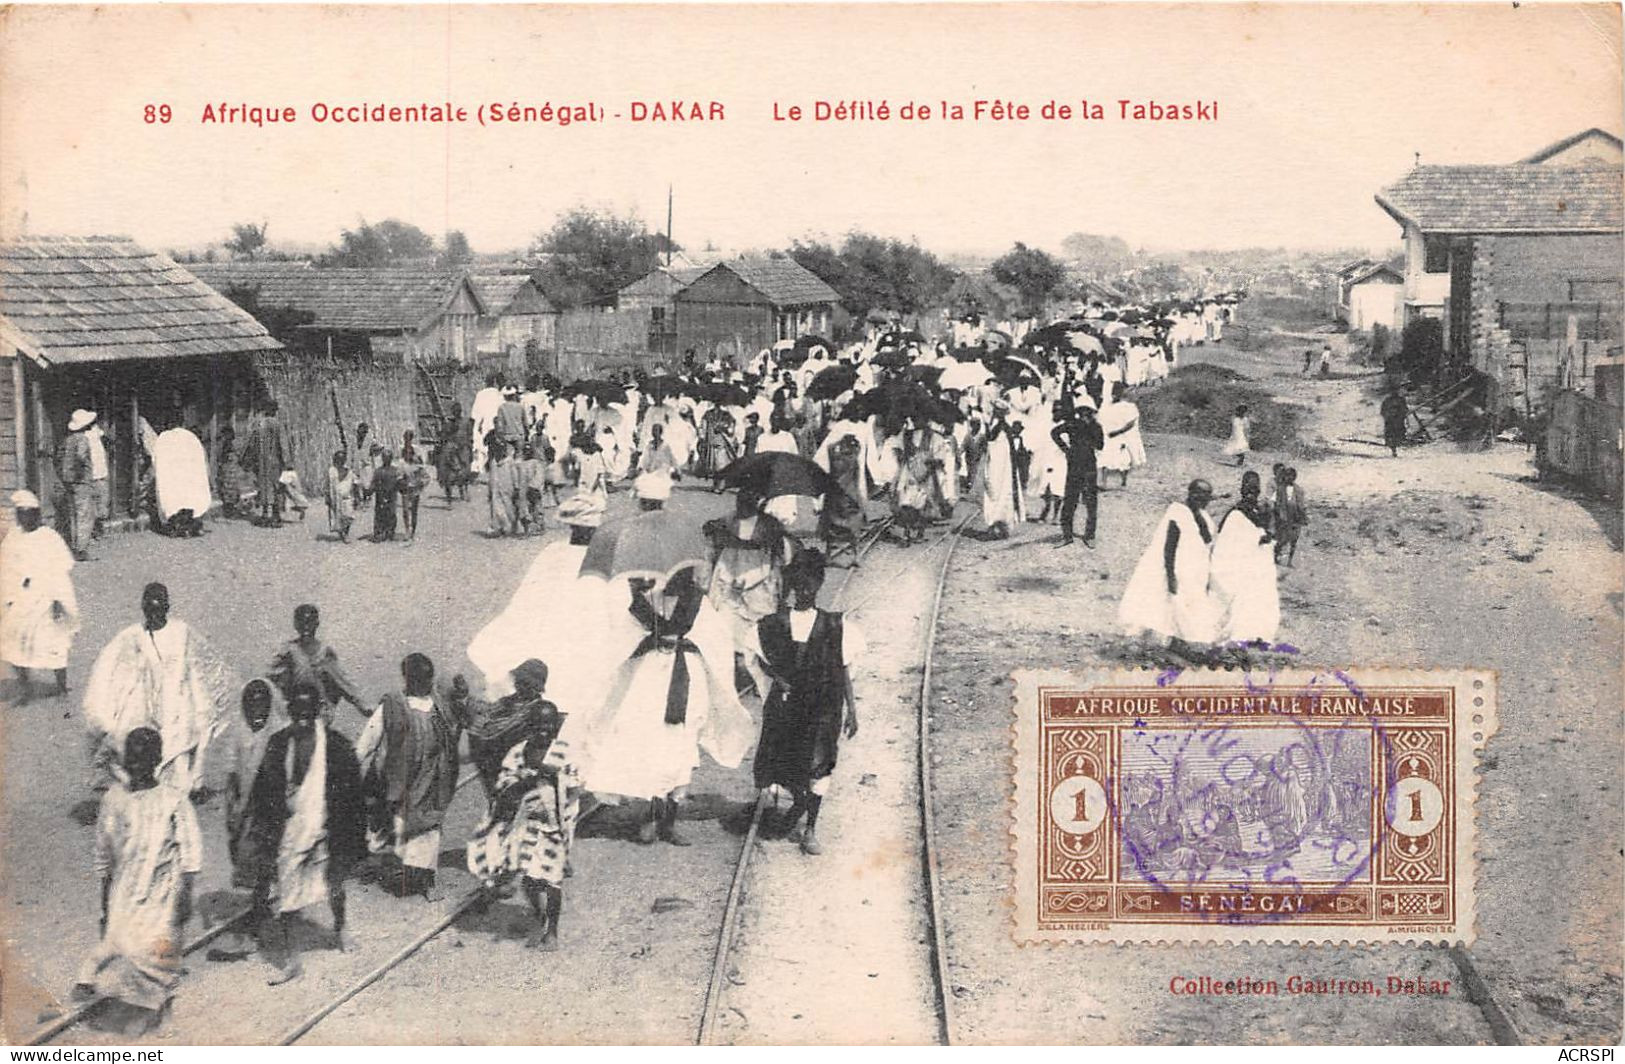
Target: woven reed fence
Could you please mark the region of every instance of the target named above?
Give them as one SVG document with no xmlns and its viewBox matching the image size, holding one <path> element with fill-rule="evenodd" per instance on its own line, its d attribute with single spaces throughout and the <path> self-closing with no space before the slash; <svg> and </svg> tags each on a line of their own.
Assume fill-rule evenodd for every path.
<svg viewBox="0 0 1625 1064">
<path fill-rule="evenodd" d="M 404 431 L 411 429 L 420 443 L 433 445 L 441 428 L 434 421 L 423 375 L 417 366 L 395 362 L 354 360 L 301 355 L 296 358 L 261 358 L 256 366 L 268 390 L 279 404 L 279 415 L 300 477 L 310 491 L 321 490 L 333 453 L 344 446 L 355 452 L 357 423 L 364 422 L 370 427 L 368 442 L 375 440 L 399 454 Z M 480 382 L 477 367 L 432 368 L 439 393 L 460 403 L 464 417 Z"/>
</svg>

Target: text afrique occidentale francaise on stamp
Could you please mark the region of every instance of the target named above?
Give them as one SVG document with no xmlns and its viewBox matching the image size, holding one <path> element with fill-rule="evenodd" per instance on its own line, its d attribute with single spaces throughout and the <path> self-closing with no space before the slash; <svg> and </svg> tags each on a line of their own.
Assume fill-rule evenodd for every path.
<svg viewBox="0 0 1625 1064">
<path fill-rule="evenodd" d="M 614 122 L 665 124 L 726 122 L 730 107 L 719 100 L 631 100 L 612 108 L 596 103 L 554 103 L 484 102 L 471 108 L 451 101 L 398 103 L 317 102 L 301 108 L 289 104 L 205 103 L 199 115 L 199 124 L 265 127 L 306 123 L 322 126 L 390 124 L 399 125 L 569 125 Z M 880 99 L 770 101 L 768 116 L 774 122 L 827 124 L 960 122 L 998 123 L 1102 121 L 1208 123 L 1220 120 L 1220 104 L 1216 99 L 1180 102 L 1122 99 L 1103 102 L 1082 99 L 1075 102 L 1052 99 L 1037 103 L 998 99 L 920 101 Z M 145 121 L 167 124 L 176 112 L 167 104 L 148 104 L 144 112 Z"/>
</svg>

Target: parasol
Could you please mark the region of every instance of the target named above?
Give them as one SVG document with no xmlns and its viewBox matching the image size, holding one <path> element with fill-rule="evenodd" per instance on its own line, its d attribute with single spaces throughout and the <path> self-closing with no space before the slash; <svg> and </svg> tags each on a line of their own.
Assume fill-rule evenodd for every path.
<svg viewBox="0 0 1625 1064">
<path fill-rule="evenodd" d="M 658 401 L 684 394 L 689 390 L 687 383 L 680 378 L 667 375 L 658 375 L 648 379 L 642 391 L 653 400 Z"/>
<path fill-rule="evenodd" d="M 1104 354 L 1104 346 L 1099 337 L 1087 332 L 1077 331 L 1068 334 L 1068 341 L 1073 348 L 1085 354 Z"/>
<path fill-rule="evenodd" d="M 678 571 L 691 566 L 705 567 L 708 550 L 701 528 L 694 518 L 670 509 L 642 512 L 604 525 L 593 536 L 581 564 L 580 576 L 597 576 L 606 580 L 624 577 L 643 577 L 662 583 Z"/>
<path fill-rule="evenodd" d="M 888 368 L 896 368 L 909 365 L 912 360 L 907 352 L 894 348 L 881 351 L 870 360 L 873 365 Z"/>
<path fill-rule="evenodd" d="M 627 397 L 625 388 L 617 382 L 599 379 L 589 379 L 574 382 L 565 389 L 565 393 L 573 395 L 577 394 L 586 395 L 601 404 L 626 402 Z"/>
<path fill-rule="evenodd" d="M 798 350 L 811 354 L 822 348 L 827 355 L 834 352 L 833 344 L 823 337 L 812 334 L 808 334 L 797 339 L 794 346 Z"/>
<path fill-rule="evenodd" d="M 788 495 L 814 497 L 826 495 L 837 496 L 844 495 L 844 491 L 837 480 L 817 464 L 798 455 L 782 452 L 767 452 L 748 456 L 732 462 L 717 475 L 725 485 L 746 489 L 765 499 Z"/>
<path fill-rule="evenodd" d="M 743 406 L 749 403 L 751 396 L 749 391 L 740 385 L 724 382 L 713 382 L 705 386 L 703 398 L 716 405 Z"/>
<path fill-rule="evenodd" d="M 929 387 L 937 387 L 943 371 L 942 367 L 931 365 L 917 364 L 909 367 L 906 374 L 908 379 L 921 383 Z"/>
<path fill-rule="evenodd" d="M 856 381 L 856 370 L 850 366 L 833 366 L 819 372 L 810 382 L 807 389 L 807 396 L 814 400 L 832 399 L 853 388 Z"/>
</svg>

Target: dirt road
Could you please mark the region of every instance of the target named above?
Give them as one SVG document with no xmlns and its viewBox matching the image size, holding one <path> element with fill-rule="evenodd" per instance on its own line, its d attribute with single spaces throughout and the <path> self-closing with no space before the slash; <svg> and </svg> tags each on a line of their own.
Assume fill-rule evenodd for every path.
<svg viewBox="0 0 1625 1064">
<path fill-rule="evenodd" d="M 1500 727 L 1482 762 L 1479 804 L 1479 935 L 1469 955 L 1519 1039 L 1534 1042 L 1617 1042 L 1621 1015 L 1621 806 L 1617 780 L 1622 731 L 1619 664 L 1621 559 L 1585 506 L 1528 482 L 1528 454 L 1518 445 L 1467 455 L 1444 443 L 1406 452 L 1399 460 L 1340 437 L 1375 434 L 1376 405 L 1359 380 L 1306 380 L 1221 348 L 1196 353 L 1270 382 L 1287 399 L 1330 414 L 1309 422 L 1330 454 L 1315 461 L 1258 453 L 1248 464 L 1265 469 L 1276 459 L 1297 464 L 1313 510 L 1294 569 L 1281 571 L 1282 637 L 1316 665 L 1478 666 L 1500 671 Z M 946 759 L 937 787 L 952 972 L 966 1041 L 1447 1043 L 1492 1041 L 1496 1035 L 1448 952 L 1433 947 L 1201 947 L 1017 948 L 1010 934 L 1007 788 L 988 786 L 989 774 L 1008 771 L 1012 666 L 1065 667 L 1152 662 L 1145 648 L 1113 634 L 1113 611 L 1158 513 L 1197 475 L 1234 495 L 1241 472 L 1220 465 L 1219 442 L 1158 435 L 1147 440 L 1151 465 L 1101 499 L 1100 550 L 1056 550 L 1054 531 L 1029 525 L 1009 544 L 966 545 L 950 577 L 941 641 L 933 745 Z M 1187 997 L 1170 994 L 1170 978 L 1208 974 L 1222 977 L 1421 978 L 1451 980 L 1446 997 Z"/>
</svg>

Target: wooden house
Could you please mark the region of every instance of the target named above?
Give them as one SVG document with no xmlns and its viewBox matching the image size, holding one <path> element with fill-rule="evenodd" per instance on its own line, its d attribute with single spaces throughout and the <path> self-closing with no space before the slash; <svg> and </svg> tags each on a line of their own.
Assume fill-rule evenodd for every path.
<svg viewBox="0 0 1625 1064">
<path fill-rule="evenodd" d="M 710 266 L 660 266 L 620 289 L 616 297 L 616 313 L 636 316 L 644 322 L 647 349 L 650 353 L 670 356 L 675 351 L 677 339 L 675 296 L 706 273 Z"/>
<path fill-rule="evenodd" d="M 308 263 L 230 262 L 194 264 L 197 276 L 223 294 L 247 295 L 263 317 L 290 311 L 296 317 L 281 337 L 298 350 L 404 362 L 476 364 L 481 319 L 491 315 L 469 275 L 460 271 L 426 267 L 374 268 L 320 268 Z"/>
<path fill-rule="evenodd" d="M 672 297 L 677 320 L 677 347 L 684 352 L 692 348 L 702 361 L 715 356 L 738 363 L 781 340 L 793 340 L 810 333 L 828 337 L 834 327 L 838 294 L 820 278 L 788 257 L 732 260 L 715 265 Z"/>
<path fill-rule="evenodd" d="M 1382 263 L 1369 263 L 1357 271 L 1338 281 L 1342 296 L 1339 307 L 1339 315 L 1352 329 L 1369 330 L 1376 324 L 1397 331 L 1403 328 L 1402 296 L 1404 288 L 1404 276 L 1397 270 Z"/>
<path fill-rule="evenodd" d="M 1490 402 L 1502 412 L 1533 413 L 1551 387 L 1586 387 L 1590 366 L 1620 344 L 1622 231 L 1622 182 L 1619 168 L 1603 165 L 1556 166 L 1522 163 L 1496 166 L 1422 166 L 1377 195 L 1377 203 L 1405 228 L 1408 246 L 1424 244 L 1427 274 L 1443 270 L 1445 378 L 1471 370 L 1487 375 L 1496 386 Z"/>
<path fill-rule="evenodd" d="M 141 449 L 137 427 L 143 418 L 157 431 L 186 426 L 197 432 L 212 455 L 225 425 L 242 426 L 262 388 L 253 360 L 283 348 L 257 320 L 168 258 L 120 237 L 26 237 L 0 244 L 0 501 L 20 487 L 34 491 L 49 512 L 60 502 L 53 457 L 72 410 L 94 410 L 107 436 L 110 487 L 115 518 L 137 511 Z M 0 507 L 0 528 L 12 521 L 10 506 Z"/>
<path fill-rule="evenodd" d="M 512 379 L 520 379 L 528 373 L 552 369 L 559 312 L 527 273 L 472 274 L 471 279 L 485 309 L 477 323 L 476 352 L 480 363 L 504 370 Z"/>
</svg>

